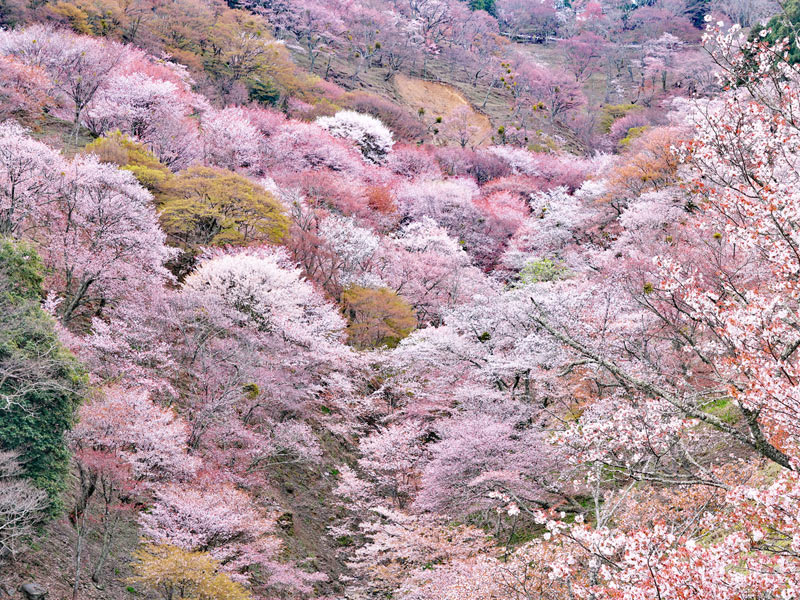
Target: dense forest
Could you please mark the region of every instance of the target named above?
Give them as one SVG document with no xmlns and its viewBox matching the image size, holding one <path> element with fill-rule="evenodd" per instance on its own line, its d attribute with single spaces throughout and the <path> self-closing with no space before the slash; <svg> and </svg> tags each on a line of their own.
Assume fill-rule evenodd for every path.
<svg viewBox="0 0 800 600">
<path fill-rule="evenodd" d="M 797 44 L 800 2 L 762 0 L 57 0 L 0 0 L 0 600 L 792 600 L 800 597 L 800 51 Z"/>
</svg>

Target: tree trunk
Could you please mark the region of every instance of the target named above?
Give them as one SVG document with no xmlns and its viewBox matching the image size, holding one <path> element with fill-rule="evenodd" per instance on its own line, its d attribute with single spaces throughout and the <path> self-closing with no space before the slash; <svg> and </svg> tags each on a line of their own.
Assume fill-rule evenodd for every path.
<svg viewBox="0 0 800 600">
<path fill-rule="evenodd" d="M 117 513 L 112 516 L 106 514 L 101 551 L 91 577 L 92 581 L 96 583 L 100 582 L 100 573 L 109 554 L 111 542 L 113 538 L 113 534 L 119 519 L 119 514 Z M 105 512 L 109 512 L 108 506 Z"/>
<path fill-rule="evenodd" d="M 79 592 L 78 594 L 81 572 L 81 562 L 83 546 L 86 529 L 86 510 L 84 510 L 80 517 L 79 523 L 76 528 L 77 536 L 75 552 L 74 573 L 74 582 L 73 587 L 72 600 L 79 600 Z"/>
</svg>

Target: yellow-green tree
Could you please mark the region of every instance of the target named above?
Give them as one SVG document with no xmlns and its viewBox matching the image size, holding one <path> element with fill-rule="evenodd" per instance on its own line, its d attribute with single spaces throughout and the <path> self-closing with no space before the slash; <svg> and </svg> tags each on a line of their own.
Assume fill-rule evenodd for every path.
<svg viewBox="0 0 800 600">
<path fill-rule="evenodd" d="M 280 242 L 288 232 L 288 219 L 280 203 L 266 190 L 234 172 L 219 168 L 196 166 L 188 169 L 170 180 L 158 197 L 162 226 L 172 241 L 187 248 L 202 245 L 244 245 L 255 241 Z"/>
<path fill-rule="evenodd" d="M 93 141 L 85 147 L 85 152 L 95 154 L 101 162 L 115 164 L 124 169 L 131 171 L 141 184 L 155 194 L 161 193 L 165 185 L 172 177 L 170 170 L 152 153 L 142 144 L 130 139 L 119 131 L 113 131 Z"/>
<path fill-rule="evenodd" d="M 363 349 L 384 346 L 393 347 L 416 327 L 417 321 L 411 306 L 394 292 L 386 288 L 367 288 L 353 285 L 342 293 L 342 304 L 349 323 L 347 328 L 348 342 L 355 347 Z"/>
<path fill-rule="evenodd" d="M 133 555 L 134 559 L 132 564 L 134 576 L 129 579 L 133 583 L 140 583 L 157 592 L 166 600 L 250 600 L 250 595 L 246 589 L 219 570 L 219 563 L 203 552 L 193 552 L 165 544 L 144 544 Z"/>
</svg>

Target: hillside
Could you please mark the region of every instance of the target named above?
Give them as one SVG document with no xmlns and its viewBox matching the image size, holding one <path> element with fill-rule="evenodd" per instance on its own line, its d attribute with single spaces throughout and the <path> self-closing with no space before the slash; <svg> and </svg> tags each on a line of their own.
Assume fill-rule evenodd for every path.
<svg viewBox="0 0 800 600">
<path fill-rule="evenodd" d="M 800 58 L 794 33 L 800 10 L 795 4 L 680 1 L 543 3 L 538 0 L 173 0 L 60 0 L 0 6 L 0 600 L 151 600 L 788 600 L 800 589 L 798 489 L 800 190 Z"/>
</svg>

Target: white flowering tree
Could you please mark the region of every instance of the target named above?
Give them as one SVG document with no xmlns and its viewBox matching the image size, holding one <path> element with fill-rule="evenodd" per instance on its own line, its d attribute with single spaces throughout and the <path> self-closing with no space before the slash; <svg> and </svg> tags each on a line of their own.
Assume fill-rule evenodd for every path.
<svg viewBox="0 0 800 600">
<path fill-rule="evenodd" d="M 394 143 L 391 131 L 379 120 L 372 116 L 352 111 L 341 111 L 331 117 L 320 117 L 315 122 L 336 137 L 349 139 L 357 145 L 366 160 L 378 164 L 382 162 L 391 150 Z"/>
</svg>

